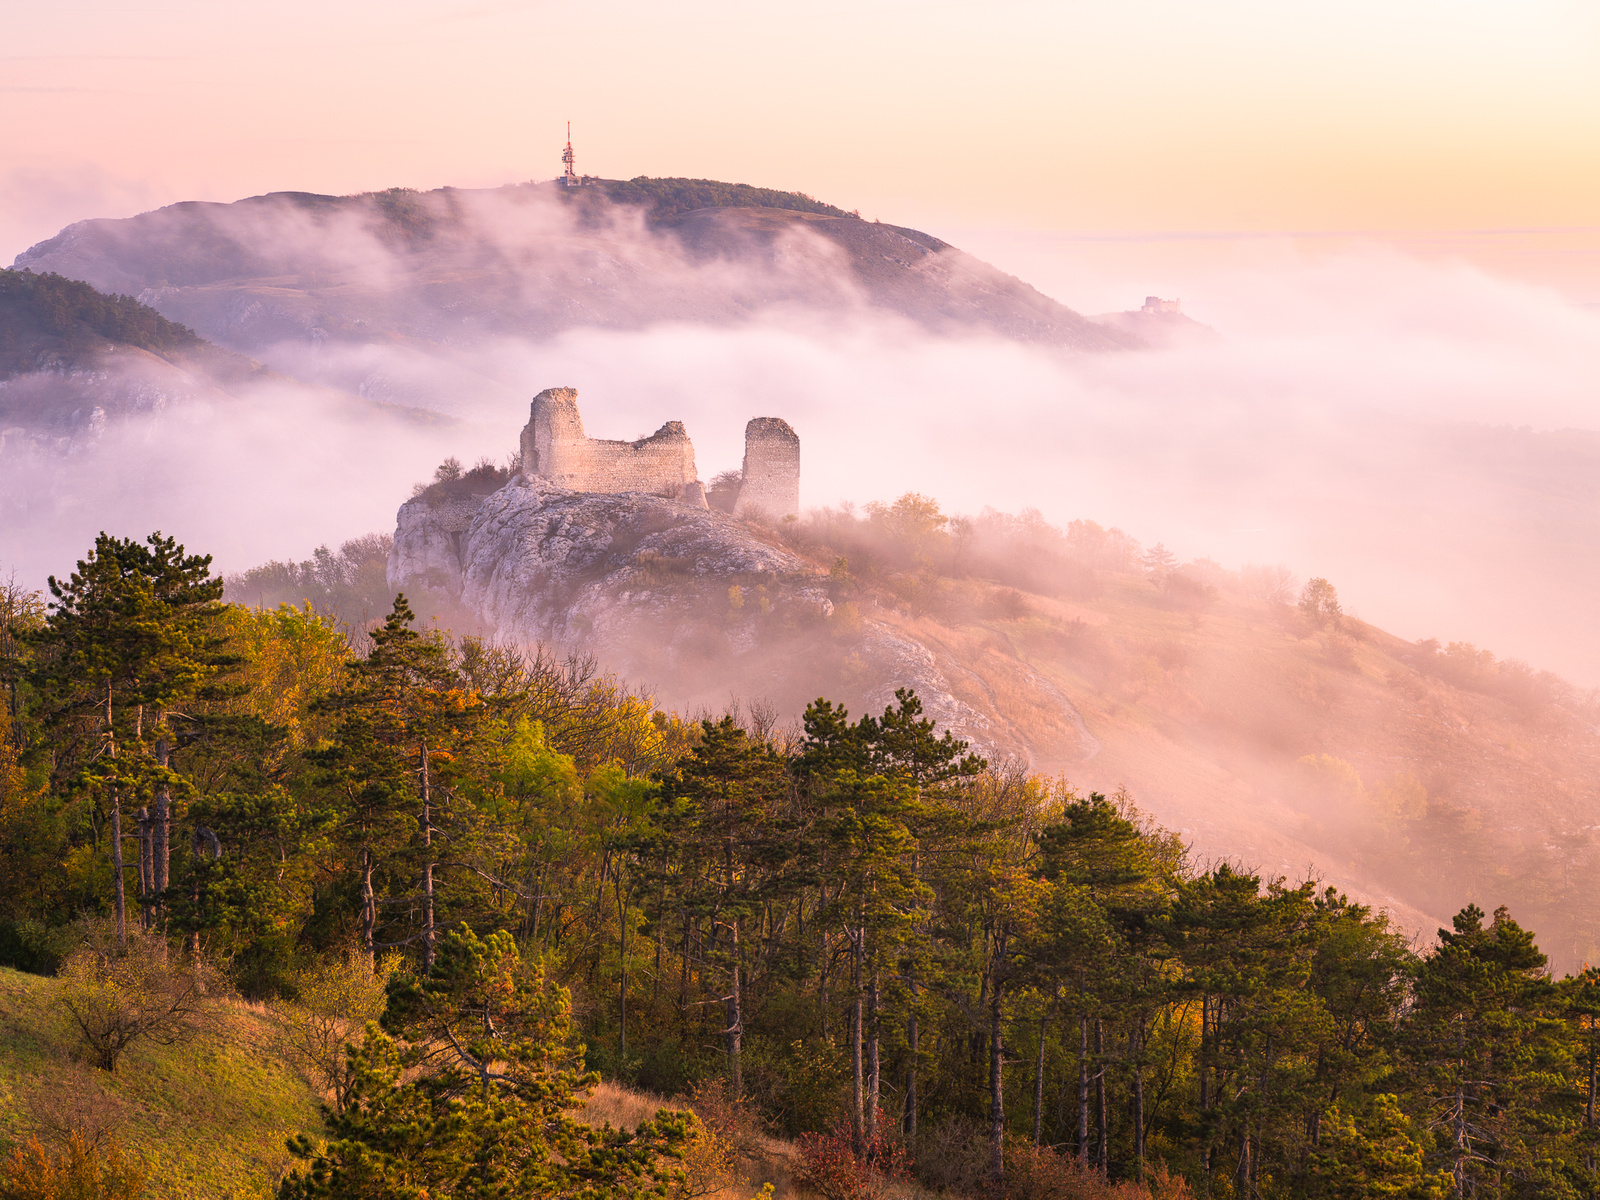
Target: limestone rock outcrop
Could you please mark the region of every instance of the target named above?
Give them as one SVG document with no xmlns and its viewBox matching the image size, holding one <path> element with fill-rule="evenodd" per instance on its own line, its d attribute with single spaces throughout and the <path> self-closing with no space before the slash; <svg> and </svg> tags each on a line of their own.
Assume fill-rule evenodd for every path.
<svg viewBox="0 0 1600 1200">
<path fill-rule="evenodd" d="M 498 639 L 593 655 L 609 670 L 655 689 L 662 703 L 684 710 L 721 707 L 732 695 L 766 699 L 792 714 L 821 693 L 876 710 L 892 702 L 895 686 L 914 687 L 932 718 L 985 749 L 988 720 L 953 696 L 930 650 L 881 622 L 838 612 L 825 571 L 775 541 L 763 527 L 675 499 L 643 493 L 576 492 L 535 476 L 518 475 L 487 497 L 462 500 L 421 494 L 401 507 L 389 567 L 390 584 L 406 592 L 447 596 Z"/>
<path fill-rule="evenodd" d="M 732 695 L 762 699 L 793 716 L 820 694 L 876 710 L 891 704 L 895 687 L 914 687 L 930 716 L 984 750 L 990 747 L 987 719 L 952 694 L 931 650 L 886 623 L 861 616 L 855 604 L 835 598 L 829 572 L 786 546 L 773 530 L 799 511 L 799 437 L 785 421 L 755 417 L 747 426 L 743 475 L 735 515 L 709 509 L 683 425 L 670 421 L 654 436 L 631 443 L 587 439 L 572 388 L 554 388 L 535 396 L 521 442 L 522 470 L 496 489 L 475 493 L 470 477 L 436 483 L 400 507 L 388 569 L 389 584 L 427 602 L 436 598 L 498 639 L 592 655 L 610 671 L 657 689 L 662 702 L 683 711 L 722 707 Z"/>
<path fill-rule="evenodd" d="M 500 632 L 523 641 L 601 644 L 642 633 L 668 646 L 682 621 L 695 618 L 707 584 L 726 608 L 726 590 L 731 581 L 760 579 L 781 593 L 783 604 L 804 606 L 807 615 L 823 615 L 831 605 L 810 564 L 723 515 L 647 494 L 608 495 L 570 491 L 522 476 L 488 498 L 474 518 L 462 558 L 460 595 L 464 604 Z"/>
</svg>

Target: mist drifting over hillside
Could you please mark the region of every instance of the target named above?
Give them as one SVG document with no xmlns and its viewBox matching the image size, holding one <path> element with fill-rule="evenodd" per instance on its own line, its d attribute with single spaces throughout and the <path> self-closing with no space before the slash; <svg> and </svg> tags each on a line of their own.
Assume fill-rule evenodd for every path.
<svg viewBox="0 0 1600 1200">
<path fill-rule="evenodd" d="M 1057 524 L 1082 516 L 1229 566 L 1268 561 L 1334 579 L 1353 610 L 1405 636 L 1470 640 L 1590 683 L 1600 680 L 1600 647 L 1586 616 L 1600 579 L 1595 503 L 1599 440 L 1600 317 L 1547 290 L 1373 246 L 1217 268 L 1186 302 L 1222 335 L 1139 350 L 1031 341 L 945 303 L 1007 279 L 966 256 L 925 254 L 884 286 L 858 268 L 863 256 L 807 221 L 686 233 L 651 226 L 637 208 L 587 212 L 542 193 L 453 193 L 449 221 L 373 223 L 369 213 L 317 205 L 206 206 L 230 245 L 182 277 L 147 243 L 114 260 L 81 252 L 71 230 L 18 259 L 130 293 L 281 373 L 268 384 L 233 387 L 231 402 L 177 400 L 48 445 L 8 433 L 0 557 L 30 581 L 62 569 L 100 526 L 173 532 L 235 569 L 392 525 L 394 507 L 443 457 L 506 459 L 535 390 L 555 384 L 578 387 L 592 436 L 636 438 L 670 417 L 688 423 L 706 476 L 739 464 L 738 432 L 749 415 L 782 413 L 805 437 L 804 502 L 811 506 L 926 492 L 952 511 L 1036 508 Z M 328 389 L 445 418 L 422 423 L 327 402 Z M 927 290 L 937 301 L 903 299 L 903 278 Z M 1130 308 L 1146 289 L 1127 280 Z"/>
</svg>

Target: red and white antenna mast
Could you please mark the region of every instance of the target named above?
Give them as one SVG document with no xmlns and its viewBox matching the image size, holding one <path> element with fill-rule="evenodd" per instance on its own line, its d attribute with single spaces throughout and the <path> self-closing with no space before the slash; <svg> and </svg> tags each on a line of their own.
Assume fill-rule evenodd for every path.
<svg viewBox="0 0 1600 1200">
<path fill-rule="evenodd" d="M 581 180 L 574 170 L 575 157 L 571 141 L 570 119 L 567 123 L 568 127 L 568 133 L 566 145 L 562 155 L 562 161 L 564 165 L 564 173 L 562 179 L 565 186 L 571 187 L 581 185 Z"/>
</svg>

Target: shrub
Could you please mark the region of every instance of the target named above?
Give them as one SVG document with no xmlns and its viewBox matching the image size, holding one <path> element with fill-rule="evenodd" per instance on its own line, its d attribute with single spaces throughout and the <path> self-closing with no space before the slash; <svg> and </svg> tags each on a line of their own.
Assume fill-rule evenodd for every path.
<svg viewBox="0 0 1600 1200">
<path fill-rule="evenodd" d="M 1192 1200 L 1185 1179 L 1169 1174 L 1163 1165 L 1147 1166 L 1143 1183 L 1131 1181 L 1111 1182 L 1073 1157 L 1013 1136 L 1007 1138 L 1005 1149 L 1005 1173 L 1002 1187 L 996 1190 L 992 1178 L 991 1146 L 987 1129 L 970 1120 L 960 1118 L 926 1129 L 918 1145 L 917 1178 L 924 1186 L 951 1195 L 995 1196 L 1010 1200 Z"/>
<path fill-rule="evenodd" d="M 202 965 L 169 963 L 167 946 L 158 935 L 130 930 L 125 947 L 117 944 L 109 922 L 95 919 L 85 923 L 83 943 L 68 956 L 61 969 L 60 1001 L 80 1034 L 89 1061 L 103 1070 L 114 1071 L 121 1054 L 134 1043 L 145 1040 L 168 1046 L 188 1035 L 200 1013 L 205 974 Z"/>
<path fill-rule="evenodd" d="M 1076 1158 L 1013 1138 L 1006 1145 L 1004 1191 L 1007 1200 L 1108 1200 L 1122 1192 L 1121 1188 L 1114 1189 L 1096 1170 L 1085 1166 Z M 1130 1190 L 1129 1200 L 1143 1195 L 1142 1189 Z"/>
<path fill-rule="evenodd" d="M 1196 614 L 1211 606 L 1217 598 L 1217 588 L 1204 583 L 1181 570 L 1169 570 L 1159 576 L 1156 582 L 1163 607 Z"/>
<path fill-rule="evenodd" d="M 128 1162 L 114 1143 L 99 1147 L 74 1133 L 60 1151 L 50 1151 L 35 1138 L 12 1153 L 4 1168 L 4 1177 L 0 1181 L 0 1200 L 135 1200 L 144 1193 L 145 1173 L 141 1168 Z"/>
<path fill-rule="evenodd" d="M 1268 566 L 1249 564 L 1240 570 L 1240 585 L 1247 596 L 1276 607 L 1288 605 L 1293 598 L 1295 590 L 1295 580 L 1288 568 L 1282 565 Z"/>
<path fill-rule="evenodd" d="M 937 1124 L 922 1126 L 916 1148 L 916 1177 L 926 1187 L 950 1194 L 980 1194 L 989 1186 L 992 1171 L 988 1133 L 973 1121 L 960 1117 Z"/>
<path fill-rule="evenodd" d="M 1343 615 L 1334 586 L 1328 580 L 1319 577 L 1310 579 L 1304 586 L 1298 606 L 1305 619 L 1314 627 L 1320 629 L 1330 624 L 1337 628 Z"/>
<path fill-rule="evenodd" d="M 35 1131 L 47 1144 L 70 1148 L 75 1139 L 95 1151 L 107 1147 L 124 1118 L 127 1105 L 102 1081 L 101 1072 L 84 1063 L 67 1059 L 60 1064 L 61 1069 L 36 1078 L 23 1105 Z"/>
<path fill-rule="evenodd" d="M 721 472 L 713 477 L 706 489 L 707 502 L 710 508 L 727 513 L 733 513 L 742 487 L 742 472 L 730 470 Z"/>
<path fill-rule="evenodd" d="M 876 1135 L 868 1139 L 860 1156 L 854 1150 L 852 1132 L 847 1122 L 841 1122 L 825 1133 L 801 1135 L 799 1141 L 802 1162 L 796 1180 L 824 1200 L 880 1200 L 895 1181 L 910 1177 L 911 1155 L 889 1134 L 890 1124 L 880 1110 L 877 1116 Z"/>
<path fill-rule="evenodd" d="M 349 949 L 342 957 L 326 961 L 295 976 L 296 1000 L 274 1006 L 286 1057 L 295 1062 L 309 1081 L 329 1094 L 334 1112 L 343 1112 L 355 1081 L 348 1050 L 368 1022 L 381 1018 L 386 1002 L 385 987 L 399 965 L 399 956 L 388 956 L 374 970 L 363 952 Z"/>
</svg>

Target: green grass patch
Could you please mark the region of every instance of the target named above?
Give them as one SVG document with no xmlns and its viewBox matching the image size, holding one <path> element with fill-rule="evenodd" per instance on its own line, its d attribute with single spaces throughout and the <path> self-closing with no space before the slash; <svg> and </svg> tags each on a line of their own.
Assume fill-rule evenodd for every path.
<svg viewBox="0 0 1600 1200">
<path fill-rule="evenodd" d="M 201 1030 L 190 1040 L 168 1047 L 136 1043 L 110 1075 L 74 1061 L 75 1040 L 55 1004 L 56 980 L 0 968 L 0 1147 L 7 1153 L 38 1130 L 41 1110 L 92 1092 L 92 1109 L 109 1114 L 111 1130 L 129 1156 L 145 1163 L 150 1200 L 239 1200 L 269 1197 L 289 1160 L 284 1145 L 290 1134 L 321 1132 L 317 1095 L 279 1053 L 270 1017 L 251 1005 L 227 999 L 215 1001 Z"/>
</svg>

